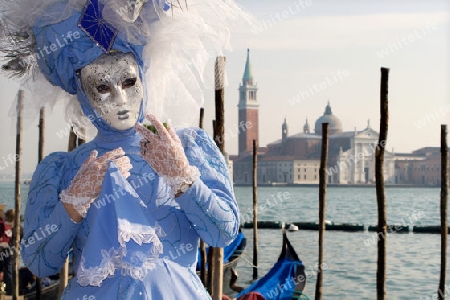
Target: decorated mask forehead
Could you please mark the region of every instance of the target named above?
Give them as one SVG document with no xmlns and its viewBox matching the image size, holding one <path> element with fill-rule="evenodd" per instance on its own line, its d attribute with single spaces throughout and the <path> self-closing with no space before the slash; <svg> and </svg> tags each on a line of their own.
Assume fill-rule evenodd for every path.
<svg viewBox="0 0 450 300">
<path fill-rule="evenodd" d="M 100 116 L 109 124 L 113 127 L 119 130 L 126 130 L 134 126 L 139 116 L 140 108 L 143 97 L 143 89 L 138 66 L 132 54 L 126 54 L 116 52 L 102 55 L 91 63 L 80 70 L 80 75 L 81 85 L 86 96 L 93 107 Z"/>
<path fill-rule="evenodd" d="M 122 78 L 131 76 L 138 77 L 139 75 L 139 69 L 133 55 L 129 53 L 114 52 L 109 54 L 103 54 L 91 63 L 80 70 L 82 84 L 89 83 L 95 79 L 96 83 L 124 79 Z"/>
</svg>

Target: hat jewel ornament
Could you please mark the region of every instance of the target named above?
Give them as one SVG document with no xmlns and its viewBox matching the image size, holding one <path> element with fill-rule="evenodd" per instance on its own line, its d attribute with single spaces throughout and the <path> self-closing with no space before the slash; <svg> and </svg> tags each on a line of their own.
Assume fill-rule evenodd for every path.
<svg viewBox="0 0 450 300">
<path fill-rule="evenodd" d="M 104 5 L 99 4 L 98 0 L 88 0 L 84 8 L 79 21 L 78 25 L 104 52 L 109 53 L 116 37 L 118 32 L 114 27 L 109 24 L 103 19 L 102 12 Z"/>
</svg>

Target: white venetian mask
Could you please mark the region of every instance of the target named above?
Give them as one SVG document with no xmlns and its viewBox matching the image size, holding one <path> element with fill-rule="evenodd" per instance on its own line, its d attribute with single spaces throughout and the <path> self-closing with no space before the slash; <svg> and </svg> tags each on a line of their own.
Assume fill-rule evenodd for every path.
<svg viewBox="0 0 450 300">
<path fill-rule="evenodd" d="M 126 130 L 132 128 L 136 123 L 138 119 L 140 106 L 143 98 L 143 89 L 141 79 L 140 79 L 138 66 L 133 55 L 129 53 L 126 54 L 118 52 L 106 54 L 101 56 L 88 65 L 81 69 L 80 76 L 82 88 L 93 107 L 101 116 L 106 122 L 116 129 L 121 130 Z"/>
</svg>

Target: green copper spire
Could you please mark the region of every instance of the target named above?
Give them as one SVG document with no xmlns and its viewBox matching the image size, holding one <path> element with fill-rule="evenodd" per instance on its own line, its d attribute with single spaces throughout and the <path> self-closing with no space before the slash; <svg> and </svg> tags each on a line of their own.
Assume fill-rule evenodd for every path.
<svg viewBox="0 0 450 300">
<path fill-rule="evenodd" d="M 245 67 L 245 70 L 243 78 L 244 80 L 249 79 L 253 79 L 253 73 L 252 68 L 250 62 L 249 54 L 250 50 L 248 48 L 247 50 L 247 59 Z"/>
</svg>

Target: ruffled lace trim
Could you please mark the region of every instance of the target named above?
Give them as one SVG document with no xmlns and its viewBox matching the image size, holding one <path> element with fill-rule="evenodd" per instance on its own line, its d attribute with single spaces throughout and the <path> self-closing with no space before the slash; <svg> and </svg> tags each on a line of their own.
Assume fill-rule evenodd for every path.
<svg viewBox="0 0 450 300">
<path fill-rule="evenodd" d="M 72 204 L 75 210 L 84 218 L 86 217 L 88 209 L 89 209 L 92 202 L 90 197 L 80 197 L 72 196 L 68 195 L 66 190 L 63 190 L 59 195 L 60 198 L 63 203 Z"/>
<path fill-rule="evenodd" d="M 121 275 L 124 276 L 129 276 L 134 279 L 139 280 L 143 282 L 149 271 L 155 269 L 156 265 L 156 258 L 149 258 L 143 263 L 142 267 L 138 267 L 132 266 L 128 264 L 122 263 L 121 270 Z"/>
<path fill-rule="evenodd" d="M 201 174 L 197 167 L 189 165 L 185 170 L 185 175 L 183 176 L 170 177 L 162 176 L 164 180 L 169 187 L 169 192 L 173 197 L 179 192 L 180 188 L 183 184 L 193 184 L 196 180 L 200 178 Z"/>
<path fill-rule="evenodd" d="M 82 286 L 88 286 L 88 285 L 100 287 L 103 280 L 109 277 L 113 276 L 116 268 L 116 264 L 121 261 L 121 256 L 119 252 L 114 250 L 114 248 L 112 248 L 108 251 L 101 249 L 102 261 L 100 265 L 96 267 L 86 268 L 85 265 L 85 257 L 82 256 L 80 260 L 80 265 L 77 273 L 78 283 Z"/>
<path fill-rule="evenodd" d="M 118 219 L 118 240 L 121 246 L 125 248 L 126 247 L 125 243 L 129 242 L 132 238 L 138 245 L 142 245 L 144 243 L 153 243 L 154 245 L 152 254 L 156 255 L 162 253 L 162 244 L 158 238 L 165 235 L 163 231 L 160 226 L 156 223 L 155 227 L 140 225 L 142 224 L 131 224 L 128 220 L 124 219 Z"/>
<path fill-rule="evenodd" d="M 121 246 L 117 249 L 112 248 L 108 251 L 103 249 L 101 250 L 102 260 L 99 266 L 87 268 L 85 266 L 86 259 L 83 255 L 80 260 L 80 265 L 77 273 L 78 283 L 82 286 L 95 286 L 100 287 L 102 283 L 106 278 L 114 276 L 115 270 L 120 270 L 123 276 L 129 276 L 134 279 L 143 281 L 149 271 L 156 267 L 156 261 L 159 255 L 163 253 L 163 246 L 159 238 L 165 235 L 161 228 L 158 224 L 154 227 L 131 223 L 127 220 L 123 219 L 118 219 L 118 240 Z M 126 243 L 132 239 L 141 246 L 144 243 L 154 243 L 150 253 L 145 254 L 141 252 L 133 253 L 138 256 L 146 256 L 141 266 L 137 267 L 123 261 L 122 258 L 127 255 Z"/>
<path fill-rule="evenodd" d="M 109 251 L 101 250 L 102 256 L 102 261 L 99 266 L 95 267 L 86 268 L 85 265 L 86 260 L 83 256 L 81 257 L 80 264 L 77 274 L 78 283 L 82 286 L 93 286 L 100 287 L 105 279 L 109 277 L 113 277 L 116 270 L 121 270 L 121 275 L 130 277 L 137 280 L 143 281 L 147 275 L 149 271 L 155 269 L 156 265 L 156 257 L 148 257 L 143 263 L 142 267 L 135 267 L 121 260 L 124 255 L 124 248 L 120 248 L 116 250 L 112 247 Z"/>
</svg>

